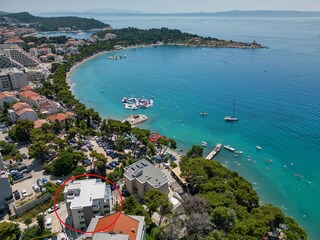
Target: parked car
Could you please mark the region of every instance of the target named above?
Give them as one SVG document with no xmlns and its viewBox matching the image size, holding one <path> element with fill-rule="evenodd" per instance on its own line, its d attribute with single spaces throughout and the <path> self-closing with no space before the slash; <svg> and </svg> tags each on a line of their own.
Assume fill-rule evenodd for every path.
<svg viewBox="0 0 320 240">
<path fill-rule="evenodd" d="M 23 197 L 23 198 L 27 197 L 27 193 L 25 189 L 24 188 L 21 192 L 21 194 Z"/>
<path fill-rule="evenodd" d="M 17 170 L 11 170 L 10 173 L 11 175 L 15 175 L 19 173 L 19 171 Z"/>
<path fill-rule="evenodd" d="M 42 193 L 46 191 L 46 189 L 43 185 L 42 187 L 41 185 L 40 190 Z"/>
<path fill-rule="evenodd" d="M 116 168 L 118 166 L 114 163 L 116 162 L 111 162 L 108 164 L 114 167 L 112 168 Z"/>
<path fill-rule="evenodd" d="M 43 184 L 47 184 L 48 182 L 49 181 L 45 178 L 42 179 Z"/>
<path fill-rule="evenodd" d="M 41 179 L 37 179 L 37 183 L 39 187 L 43 186 L 43 183 Z"/>
<path fill-rule="evenodd" d="M 18 173 L 14 175 L 13 174 L 12 178 L 15 182 L 16 181 L 23 178 L 23 174 L 19 173 Z"/>
<path fill-rule="evenodd" d="M 28 159 L 28 155 L 26 154 L 22 154 L 22 158 L 24 159 Z"/>
<path fill-rule="evenodd" d="M 46 229 L 51 229 L 52 227 L 52 219 L 50 218 L 49 217 L 46 221 Z"/>
<path fill-rule="evenodd" d="M 118 157 L 118 154 L 116 153 L 114 153 L 112 157 L 111 155 L 111 158 L 114 159 Z"/>
<path fill-rule="evenodd" d="M 83 164 L 83 166 L 90 166 L 92 163 L 93 162 L 89 159 L 87 159 L 82 162 Z"/>
<path fill-rule="evenodd" d="M 33 185 L 32 187 L 35 192 L 36 192 L 40 191 L 40 187 L 39 189 L 38 185 L 34 184 Z"/>
<path fill-rule="evenodd" d="M 19 200 L 21 197 L 19 192 L 18 191 L 17 189 L 16 191 L 14 191 L 13 195 L 14 193 L 14 198 L 17 200 Z"/>
<path fill-rule="evenodd" d="M 59 180 L 58 181 L 57 179 L 56 184 L 60 186 L 61 185 L 63 184 L 63 181 Z"/>
<path fill-rule="evenodd" d="M 107 164 L 106 168 L 110 170 L 114 169 L 114 166 L 113 165 L 109 163 L 110 164 Z"/>
<path fill-rule="evenodd" d="M 42 212 L 37 215 L 39 216 L 46 216 L 48 214 L 46 212 Z"/>
<path fill-rule="evenodd" d="M 54 206 L 50 207 L 47 211 L 48 213 L 52 213 L 54 210 Z M 57 207 L 55 207 L 57 211 L 60 207 L 59 204 L 54 205 Z"/>
</svg>

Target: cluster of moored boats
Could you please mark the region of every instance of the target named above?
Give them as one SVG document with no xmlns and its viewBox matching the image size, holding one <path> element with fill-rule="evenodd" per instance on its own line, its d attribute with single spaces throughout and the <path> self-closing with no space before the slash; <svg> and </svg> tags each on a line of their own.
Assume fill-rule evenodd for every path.
<svg viewBox="0 0 320 240">
<path fill-rule="evenodd" d="M 107 59 L 112 60 L 116 60 L 128 57 L 125 55 L 117 56 L 119 55 L 115 55 L 113 56 L 108 56 Z"/>
<path fill-rule="evenodd" d="M 130 110 L 135 110 L 139 108 L 143 109 L 148 108 L 152 106 L 153 106 L 153 101 L 151 98 L 150 100 L 143 97 L 141 98 L 135 98 L 133 97 L 129 98 L 123 97 L 122 101 L 124 105 L 124 108 Z"/>
</svg>

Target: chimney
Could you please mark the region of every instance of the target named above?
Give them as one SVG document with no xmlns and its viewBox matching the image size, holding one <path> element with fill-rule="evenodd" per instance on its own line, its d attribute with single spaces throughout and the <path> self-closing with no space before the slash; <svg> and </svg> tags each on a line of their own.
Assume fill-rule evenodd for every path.
<svg viewBox="0 0 320 240">
<path fill-rule="evenodd" d="M 135 233 L 135 228 L 131 228 L 131 232 Z"/>
</svg>

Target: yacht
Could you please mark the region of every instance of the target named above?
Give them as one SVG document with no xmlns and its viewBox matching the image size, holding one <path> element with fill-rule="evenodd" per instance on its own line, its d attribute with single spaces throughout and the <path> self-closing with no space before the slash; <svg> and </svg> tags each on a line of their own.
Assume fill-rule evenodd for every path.
<svg viewBox="0 0 320 240">
<path fill-rule="evenodd" d="M 233 148 L 229 145 L 225 145 L 224 148 L 232 152 L 233 152 L 236 150 Z"/>
<path fill-rule="evenodd" d="M 235 99 L 234 102 L 233 112 L 232 116 L 227 116 L 223 119 L 226 121 L 238 121 L 239 119 L 235 117 L 234 118 L 235 112 Z"/>
</svg>

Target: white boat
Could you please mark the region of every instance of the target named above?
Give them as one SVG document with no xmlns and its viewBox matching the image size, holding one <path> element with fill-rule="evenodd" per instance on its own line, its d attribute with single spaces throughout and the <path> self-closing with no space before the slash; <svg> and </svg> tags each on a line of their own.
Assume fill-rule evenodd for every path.
<svg viewBox="0 0 320 240">
<path fill-rule="evenodd" d="M 200 112 L 200 115 L 203 116 L 207 116 L 209 114 L 206 112 Z"/>
<path fill-rule="evenodd" d="M 244 152 L 242 151 L 235 151 L 236 154 L 242 154 Z"/>
<path fill-rule="evenodd" d="M 238 121 L 239 119 L 234 117 L 228 116 L 227 116 L 223 119 L 226 121 Z"/>
<path fill-rule="evenodd" d="M 261 150 L 263 148 L 260 146 L 256 146 L 257 151 L 258 150 Z"/>
<path fill-rule="evenodd" d="M 233 115 L 231 116 L 227 116 L 223 119 L 226 121 L 238 121 L 239 119 L 235 117 L 234 118 L 235 112 L 235 100 L 234 100 Z"/>
<path fill-rule="evenodd" d="M 229 145 L 225 145 L 224 148 L 232 152 L 233 152 L 236 150 L 233 148 Z"/>
<path fill-rule="evenodd" d="M 205 147 L 207 146 L 207 142 L 203 141 L 202 140 L 201 144 L 204 148 Z"/>
</svg>

